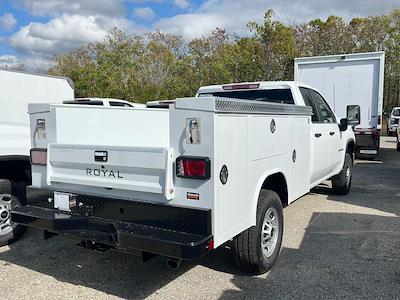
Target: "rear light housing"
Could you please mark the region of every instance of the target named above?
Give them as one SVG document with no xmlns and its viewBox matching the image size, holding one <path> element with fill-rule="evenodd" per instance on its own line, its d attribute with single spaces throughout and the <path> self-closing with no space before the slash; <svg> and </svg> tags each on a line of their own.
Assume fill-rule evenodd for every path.
<svg viewBox="0 0 400 300">
<path fill-rule="evenodd" d="M 223 90 L 236 90 L 253 89 L 258 89 L 260 85 L 259 83 L 253 83 L 249 84 L 238 84 L 226 85 L 222 86 Z"/>
<path fill-rule="evenodd" d="M 210 179 L 211 173 L 211 164 L 210 159 L 206 157 L 185 156 L 181 156 L 176 159 L 176 176 L 182 178 L 201 179 L 206 180 Z"/>
<path fill-rule="evenodd" d="M 30 150 L 30 156 L 31 164 L 34 165 L 47 165 L 47 149 L 41 148 L 34 148 Z"/>
<path fill-rule="evenodd" d="M 355 128 L 354 131 L 355 134 L 368 135 L 377 135 L 378 133 L 377 129 L 373 128 Z"/>
</svg>

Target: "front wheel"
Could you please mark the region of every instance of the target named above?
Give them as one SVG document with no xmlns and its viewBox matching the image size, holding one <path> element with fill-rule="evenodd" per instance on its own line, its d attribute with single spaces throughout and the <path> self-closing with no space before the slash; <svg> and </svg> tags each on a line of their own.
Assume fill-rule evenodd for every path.
<svg viewBox="0 0 400 300">
<path fill-rule="evenodd" d="M 9 180 L 0 179 L 0 247 L 11 243 L 17 240 L 22 236 L 25 231 L 26 227 L 11 222 L 11 210 L 15 208 L 24 204 L 26 196 L 25 194 L 26 188 L 25 184 L 21 183 L 17 183 Z"/>
<path fill-rule="evenodd" d="M 351 155 L 348 153 L 346 153 L 345 156 L 343 167 L 341 171 L 338 175 L 334 176 L 332 180 L 332 188 L 334 193 L 340 195 L 345 195 L 349 193 L 350 191 L 352 179 L 352 167 L 353 165 Z"/>
<path fill-rule="evenodd" d="M 262 190 L 258 200 L 256 220 L 256 225 L 246 230 L 235 237 L 233 241 L 234 246 L 233 248 L 236 260 L 240 268 L 252 274 L 261 274 L 270 270 L 277 260 L 281 246 L 283 233 L 283 212 L 281 200 L 275 192 L 267 190 Z"/>
</svg>

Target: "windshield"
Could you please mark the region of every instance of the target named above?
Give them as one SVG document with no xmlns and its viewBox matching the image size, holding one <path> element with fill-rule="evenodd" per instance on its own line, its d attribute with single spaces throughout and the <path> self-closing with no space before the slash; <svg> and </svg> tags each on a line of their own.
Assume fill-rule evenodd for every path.
<svg viewBox="0 0 400 300">
<path fill-rule="evenodd" d="M 400 116 L 400 109 L 394 109 L 392 113 L 393 116 Z"/>
<path fill-rule="evenodd" d="M 209 93 L 202 93 L 197 96 L 202 97 L 211 97 L 209 96 L 232 98 L 248 100 L 264 101 L 268 102 L 290 104 L 294 104 L 293 96 L 290 89 L 269 89 L 267 90 L 252 90 L 228 91 Z"/>
</svg>

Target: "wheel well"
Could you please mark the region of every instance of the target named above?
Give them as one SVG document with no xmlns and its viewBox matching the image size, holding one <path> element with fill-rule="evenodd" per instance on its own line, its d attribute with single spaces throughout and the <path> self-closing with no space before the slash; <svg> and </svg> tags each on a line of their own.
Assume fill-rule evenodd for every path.
<svg viewBox="0 0 400 300">
<path fill-rule="evenodd" d="M 29 159 L 23 158 L 10 159 L 2 158 L 0 161 L 0 179 L 7 179 L 19 182 L 25 182 L 28 186 L 31 182 L 31 165 Z"/>
<path fill-rule="evenodd" d="M 283 174 L 281 173 L 277 173 L 272 175 L 271 175 L 266 178 L 262 186 L 262 189 L 270 190 L 276 192 L 279 196 L 281 200 L 283 208 L 284 206 L 285 208 L 288 204 L 288 192 L 286 180 Z"/>
<path fill-rule="evenodd" d="M 355 151 L 355 144 L 352 140 L 351 142 L 349 142 L 346 149 L 346 153 L 353 154 Z"/>
<path fill-rule="evenodd" d="M 353 162 L 355 159 L 355 145 L 354 141 L 350 141 L 347 145 L 346 149 L 346 153 L 349 153 Z"/>
</svg>

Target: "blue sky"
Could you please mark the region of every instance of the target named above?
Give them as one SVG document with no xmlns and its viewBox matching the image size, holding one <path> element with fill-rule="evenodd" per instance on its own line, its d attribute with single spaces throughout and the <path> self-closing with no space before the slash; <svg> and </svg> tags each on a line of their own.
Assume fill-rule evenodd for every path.
<svg viewBox="0 0 400 300">
<path fill-rule="evenodd" d="M 354 17 L 384 14 L 389 12 L 394 8 L 400 8 L 400 0 L 337 0 L 333 1 L 319 0 L 136 0 L 0 0 L 0 66 L 11 66 L 23 63 L 27 69 L 36 70 L 42 70 L 47 68 L 51 59 L 55 54 L 64 53 L 92 41 L 101 40 L 111 27 L 118 27 L 127 32 L 140 34 L 157 29 L 167 32 L 181 35 L 187 40 L 206 35 L 217 27 L 225 28 L 228 32 L 240 35 L 249 35 L 246 25 L 249 21 L 261 22 L 265 11 L 272 8 L 276 13 L 276 18 L 288 24 L 297 24 L 315 18 L 325 18 L 332 14 L 342 16 L 348 21 Z"/>
</svg>

